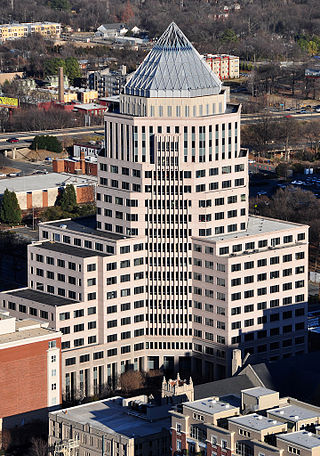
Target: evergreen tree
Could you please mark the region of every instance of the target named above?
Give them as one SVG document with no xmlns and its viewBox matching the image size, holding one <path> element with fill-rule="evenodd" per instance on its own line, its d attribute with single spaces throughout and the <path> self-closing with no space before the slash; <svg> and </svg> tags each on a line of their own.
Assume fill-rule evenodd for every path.
<svg viewBox="0 0 320 456">
<path fill-rule="evenodd" d="M 63 149 L 62 146 L 61 142 L 56 138 L 58 137 L 47 135 L 37 135 L 39 136 L 35 136 L 30 147 L 31 147 L 32 150 L 41 150 L 43 149 L 54 152 L 61 153 Z"/>
<path fill-rule="evenodd" d="M 72 212 L 77 206 L 76 192 L 74 187 L 72 184 L 68 184 L 57 198 L 56 205 L 61 207 L 62 211 Z"/>
<path fill-rule="evenodd" d="M 18 224 L 21 222 L 21 211 L 16 195 L 14 191 L 11 192 L 7 189 L 6 189 L 3 196 L 1 204 L 0 213 L 0 218 L 1 222 L 11 225 Z"/>
<path fill-rule="evenodd" d="M 74 57 L 67 57 L 65 61 L 65 65 L 66 73 L 71 83 L 73 84 L 75 79 L 81 77 L 81 73 L 80 66 L 78 60 Z"/>
</svg>

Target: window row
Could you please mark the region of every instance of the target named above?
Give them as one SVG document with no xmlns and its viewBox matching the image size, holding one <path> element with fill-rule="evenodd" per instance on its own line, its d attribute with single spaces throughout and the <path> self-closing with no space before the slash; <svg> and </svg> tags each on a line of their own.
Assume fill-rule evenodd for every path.
<svg viewBox="0 0 320 456">
<path fill-rule="evenodd" d="M 240 197 L 240 201 L 238 201 L 238 195 L 231 195 L 233 196 L 215 198 L 215 200 L 210 200 L 212 199 L 206 200 L 199 200 L 199 206 L 200 208 L 216 206 L 222 206 L 226 204 L 234 204 L 240 202 L 245 202 L 246 200 L 246 194 L 241 194 Z"/>
<path fill-rule="evenodd" d="M 253 260 L 242 263 L 237 263 L 231 264 L 231 272 L 235 272 L 243 270 L 252 269 L 256 267 L 263 267 L 268 265 L 273 265 L 280 264 L 280 260 L 282 260 L 282 263 L 286 263 L 291 262 L 295 257 L 295 260 L 300 260 L 305 258 L 305 252 L 297 252 L 294 257 L 293 254 L 289 254 L 283 255 L 281 259 L 280 256 L 276 256 L 268 258 L 264 258 L 254 261 Z M 299 266 L 302 272 L 304 271 L 304 266 Z"/>
<path fill-rule="evenodd" d="M 219 248 L 219 254 L 222 255 L 232 253 L 236 253 L 242 251 L 249 251 L 257 249 L 255 248 L 274 247 L 281 245 L 281 237 L 274 238 L 261 240 L 257 242 L 251 241 L 244 244 L 237 244 L 232 246 L 232 250 L 229 246 Z M 298 233 L 296 239 L 291 235 L 282 237 L 282 244 L 292 243 L 296 241 L 300 242 L 305 240 L 305 233 Z M 304 253 L 303 251 L 299 253 Z"/>
<path fill-rule="evenodd" d="M 80 347 L 85 345 L 85 338 L 77 338 L 79 339 L 74 339 L 73 343 L 73 347 L 76 348 Z M 87 339 L 87 345 L 96 344 L 97 342 L 97 336 L 95 335 L 93 336 L 89 336 Z M 64 341 L 62 344 L 61 348 L 63 349 L 67 349 L 71 348 L 71 344 L 70 341 Z M 65 363 L 67 364 L 65 365 L 71 365 L 69 364 Z"/>
<path fill-rule="evenodd" d="M 141 171 L 137 169 L 135 169 L 124 167 L 119 168 L 118 166 L 114 165 L 109 165 L 105 163 L 100 163 L 100 170 L 105 172 L 110 171 L 110 173 L 119 174 L 120 174 L 120 168 L 121 170 L 121 174 L 123 175 L 135 177 L 140 178 L 141 176 Z"/>
<path fill-rule="evenodd" d="M 280 301 L 279 297 L 269 301 L 269 307 L 267 301 L 259 302 L 256 306 L 256 310 L 264 310 L 268 308 L 280 307 Z M 243 307 L 239 306 L 231 308 L 231 315 L 238 315 L 242 313 L 242 311 L 245 313 L 250 312 L 254 310 L 254 304 L 250 304 Z M 282 299 L 282 305 L 289 305 L 294 303 L 292 295 Z M 304 302 L 305 294 L 295 295 L 295 303 Z M 300 316 L 305 314 L 304 313 L 300 315 L 298 314 L 303 311 L 303 309 L 296 309 L 296 316 Z"/>
</svg>

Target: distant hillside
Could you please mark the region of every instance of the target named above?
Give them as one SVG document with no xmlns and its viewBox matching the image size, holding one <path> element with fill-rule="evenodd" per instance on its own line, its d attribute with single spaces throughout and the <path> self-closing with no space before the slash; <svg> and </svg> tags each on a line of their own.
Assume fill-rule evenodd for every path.
<svg viewBox="0 0 320 456">
<path fill-rule="evenodd" d="M 158 36 L 172 20 L 176 22 L 201 51 L 216 52 L 234 52 L 246 59 L 275 57 L 280 59 L 297 58 L 306 53 L 313 54 L 320 53 L 320 17 L 319 0 L 170 0 L 29 0 L 2 0 L 0 4 L 0 15 L 2 22 L 7 22 L 11 19 L 19 21 L 30 21 L 41 20 L 58 21 L 84 31 L 94 30 L 102 23 L 122 21 L 130 25 L 137 25 L 148 30 L 151 36 Z"/>
</svg>

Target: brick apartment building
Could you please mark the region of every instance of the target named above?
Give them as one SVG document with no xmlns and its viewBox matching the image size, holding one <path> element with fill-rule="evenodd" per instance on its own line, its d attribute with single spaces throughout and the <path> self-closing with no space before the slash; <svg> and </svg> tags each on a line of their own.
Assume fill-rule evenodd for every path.
<svg viewBox="0 0 320 456">
<path fill-rule="evenodd" d="M 29 319 L 18 321 L 7 312 L 0 311 L 0 393 L 1 397 L 0 406 L 0 429 L 14 426 L 35 418 L 46 417 L 48 410 L 52 410 L 61 403 L 61 361 L 60 357 L 61 341 L 61 333 L 48 329 L 48 324 Z"/>
<path fill-rule="evenodd" d="M 57 159 L 53 160 L 53 171 L 57 173 L 66 173 L 71 174 L 86 175 L 97 176 L 97 162 L 96 158 L 92 157 L 85 158 L 84 152 L 80 152 L 80 159 Z M 91 201 L 94 201 L 94 190 L 91 193 Z M 77 195 L 78 197 L 78 190 Z"/>
<path fill-rule="evenodd" d="M 208 63 L 212 70 L 221 80 L 228 79 L 232 79 L 239 78 L 239 57 L 231 55 L 223 54 L 206 54 L 205 57 L 206 62 Z"/>
<path fill-rule="evenodd" d="M 230 375 L 234 348 L 250 354 L 253 360 L 276 360 L 307 352 L 306 324 L 308 272 L 308 226 L 248 215 L 248 152 L 240 147 L 240 106 L 228 103 L 228 92 L 177 26 L 172 23 L 126 85 L 119 101 L 119 112 L 108 112 L 105 117 L 105 150 L 98 155 L 97 218 L 46 222 L 39 226 L 39 242 L 29 246 L 29 289 L 0 293 L 7 309 L 7 301 L 17 303 L 16 309 L 8 311 L 18 318 L 22 316 L 17 304 L 37 309 L 38 317 L 62 332 L 63 388 L 68 394 L 79 390 L 88 395 L 107 384 L 115 384 L 118 375 L 129 369 L 177 369 L 186 377 L 193 371 L 209 381 Z M 49 320 L 40 316 L 43 310 L 53 315 Z"/>
<path fill-rule="evenodd" d="M 279 398 L 278 392 L 262 387 L 255 387 L 241 391 L 241 397 L 234 395 L 229 395 L 221 397 L 210 397 L 196 401 L 183 403 L 180 411 L 171 411 L 172 419 L 171 433 L 172 437 L 172 456 L 192 455 L 205 456 L 217 455 L 222 456 L 230 456 L 235 454 L 243 456 L 289 456 L 293 454 L 301 456 L 312 456 L 320 453 L 320 409 L 312 405 L 302 402 L 290 397 Z"/>
</svg>

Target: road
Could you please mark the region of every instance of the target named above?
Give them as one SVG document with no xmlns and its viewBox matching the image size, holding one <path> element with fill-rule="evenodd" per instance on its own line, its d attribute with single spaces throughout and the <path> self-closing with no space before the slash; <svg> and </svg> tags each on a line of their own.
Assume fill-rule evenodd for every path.
<svg viewBox="0 0 320 456">
<path fill-rule="evenodd" d="M 20 132 L 0 133 L 0 150 L 13 149 L 14 147 L 18 148 L 27 147 L 30 145 L 30 141 L 37 135 L 53 135 L 62 138 L 66 136 L 78 136 L 95 133 L 100 135 L 104 133 L 104 128 L 100 126 L 94 126 L 90 127 L 82 127 L 59 129 L 54 130 L 36 131 Z M 9 143 L 8 139 L 13 137 L 18 138 L 20 142 L 16 143 Z"/>
<path fill-rule="evenodd" d="M 104 135 L 104 128 L 101 126 L 92 126 L 90 127 L 80 127 L 60 129 L 39 131 L 18 132 L 0 133 L 0 150 L 5 150 L 7 149 L 28 147 L 30 145 L 30 141 L 37 135 L 53 135 L 62 138 L 66 136 L 78 136 L 95 133 L 99 135 Z M 312 112 L 314 113 L 301 114 L 282 111 L 284 112 L 253 114 L 243 114 L 241 117 L 241 124 L 252 124 L 256 123 L 262 119 L 268 114 L 273 119 L 279 119 L 289 117 L 300 120 L 312 120 L 320 117 L 320 113 Z M 14 137 L 19 139 L 19 143 L 9 143 L 7 139 Z"/>
<path fill-rule="evenodd" d="M 284 112 L 270 113 L 269 112 L 258 114 L 243 114 L 241 117 L 241 124 L 253 124 L 258 122 L 262 120 L 267 117 L 270 119 L 277 120 L 288 118 L 292 118 L 298 120 L 319 120 L 320 114 L 315 112 L 305 114 L 293 113 L 282 111 Z"/>
</svg>

